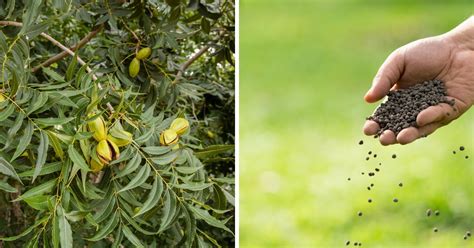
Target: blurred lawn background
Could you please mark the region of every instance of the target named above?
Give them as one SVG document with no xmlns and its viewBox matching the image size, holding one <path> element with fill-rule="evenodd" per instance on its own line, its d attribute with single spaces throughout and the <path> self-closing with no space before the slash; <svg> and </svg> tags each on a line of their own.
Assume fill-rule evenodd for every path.
<svg viewBox="0 0 474 248">
<path fill-rule="evenodd" d="M 240 0 L 240 135 L 240 247 L 343 247 L 347 240 L 361 242 L 364 247 L 474 247 L 473 239 L 463 240 L 464 232 L 474 229 L 474 109 L 461 118 L 427 138 L 406 146 L 381 147 L 373 138 L 364 137 L 361 130 L 365 117 L 371 114 L 376 105 L 365 104 L 363 97 L 377 69 L 392 50 L 414 40 L 447 32 L 473 13 L 473 1 L 342 1 Z M 424 211 L 428 208 L 440 210 L 441 216 L 427 218 Z M 379 162 L 381 171 L 373 178 L 367 177 L 367 172 L 376 168 Z M 369 149 L 378 154 L 378 158 L 365 161 Z M 376 184 L 370 192 L 365 188 L 371 183 Z M 466 151 L 459 153 L 459 145 L 465 145 Z M 357 144 L 360 138 L 366 142 L 362 147 Z M 396 204 L 391 201 L 395 196 L 400 201 Z M 435 226 L 440 230 L 437 234 L 432 231 Z M 367 198 L 373 198 L 373 203 L 367 203 Z M 397 154 L 397 159 L 390 158 L 393 153 Z M 358 211 L 364 212 L 362 217 L 357 216 Z M 397 185 L 403 181 L 403 188 Z"/>
</svg>

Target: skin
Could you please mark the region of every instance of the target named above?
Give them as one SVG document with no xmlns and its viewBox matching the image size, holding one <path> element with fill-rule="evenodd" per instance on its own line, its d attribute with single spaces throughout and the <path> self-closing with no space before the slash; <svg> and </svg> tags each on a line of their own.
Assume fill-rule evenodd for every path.
<svg viewBox="0 0 474 248">
<path fill-rule="evenodd" d="M 381 145 L 402 144 L 407 144 L 432 133 L 439 128 L 458 118 L 474 104 L 474 16 L 472 16 L 449 32 L 438 36 L 417 40 L 399 48 L 392 52 L 378 70 L 370 88 L 363 99 L 369 103 L 373 103 L 385 97 L 391 89 L 405 88 L 424 81 L 434 79 L 441 79 L 445 84 L 448 98 L 455 100 L 454 108 L 444 103 L 430 107 L 420 112 L 416 120 L 418 128 L 410 127 L 402 130 L 397 136 L 391 131 L 387 130 L 379 136 Z M 371 136 L 376 134 L 380 127 L 375 121 L 366 121 L 363 130 L 365 134 Z"/>
</svg>

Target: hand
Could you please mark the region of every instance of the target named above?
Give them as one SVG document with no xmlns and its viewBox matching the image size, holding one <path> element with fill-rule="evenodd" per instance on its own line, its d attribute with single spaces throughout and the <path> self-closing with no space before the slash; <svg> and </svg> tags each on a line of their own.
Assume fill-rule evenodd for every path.
<svg viewBox="0 0 474 248">
<path fill-rule="evenodd" d="M 386 130 L 380 135 L 379 140 L 382 145 L 388 145 L 397 143 L 408 144 L 421 137 L 427 136 L 439 128 L 458 118 L 474 104 L 474 16 L 470 18 L 451 31 L 443 35 L 417 40 L 397 49 L 387 58 L 378 71 L 369 90 L 365 96 L 365 100 L 370 103 L 376 102 L 386 96 L 391 89 L 406 88 L 414 84 L 433 79 L 438 79 L 444 81 L 447 92 L 448 98 L 456 100 L 454 107 L 444 103 L 435 106 L 431 106 L 419 113 L 416 120 L 418 128 L 412 127 L 404 129 L 397 135 L 392 131 Z M 366 121 L 363 132 L 367 135 L 375 135 L 380 128 L 375 121 Z"/>
</svg>

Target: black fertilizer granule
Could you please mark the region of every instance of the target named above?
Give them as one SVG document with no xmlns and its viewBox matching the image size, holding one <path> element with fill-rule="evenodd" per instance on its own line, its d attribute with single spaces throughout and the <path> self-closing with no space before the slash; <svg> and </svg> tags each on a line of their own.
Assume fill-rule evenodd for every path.
<svg viewBox="0 0 474 248">
<path fill-rule="evenodd" d="M 373 172 L 369 172 L 368 175 L 370 176 L 374 176 L 376 174 Z"/>
<path fill-rule="evenodd" d="M 373 157 L 376 158 L 377 156 L 377 154 L 374 154 Z"/>
<path fill-rule="evenodd" d="M 460 146 L 459 150 L 462 151 L 466 150 L 465 149 L 465 147 L 464 146 Z"/>
<path fill-rule="evenodd" d="M 346 246 L 350 245 L 350 241 L 346 241 L 345 245 L 346 243 Z"/>
<path fill-rule="evenodd" d="M 434 232 L 438 232 L 438 229 L 436 228 L 433 229 Z"/>
<path fill-rule="evenodd" d="M 373 187 L 375 185 L 372 183 L 371 182 L 370 187 Z"/>
<path fill-rule="evenodd" d="M 348 181 L 352 180 L 350 179 L 352 178 L 347 178 Z"/>
<path fill-rule="evenodd" d="M 372 201 L 371 197 L 370 199 L 369 197 L 368 202 L 371 203 Z"/>
<path fill-rule="evenodd" d="M 371 189 L 370 185 L 369 187 L 366 188 L 370 191 Z"/>
<path fill-rule="evenodd" d="M 471 232 L 469 231 L 467 231 L 466 234 L 469 238 L 471 236 Z"/>
<path fill-rule="evenodd" d="M 399 183 L 398 185 L 399 187 L 403 187 L 403 183 Z"/>
<path fill-rule="evenodd" d="M 456 151 L 453 151 L 453 154 L 456 154 Z"/>
<path fill-rule="evenodd" d="M 398 201 L 397 197 L 396 199 L 395 197 L 393 200 L 394 203 L 397 203 Z"/>
<path fill-rule="evenodd" d="M 375 171 L 378 172 L 381 170 L 379 168 L 375 168 Z"/>
<path fill-rule="evenodd" d="M 393 154 L 392 157 L 394 159 L 397 157 L 396 154 Z"/>
<path fill-rule="evenodd" d="M 432 212 L 432 210 L 431 209 L 427 209 L 426 212 L 426 216 L 429 217 L 431 216 Z"/>
<path fill-rule="evenodd" d="M 372 120 L 378 123 L 380 129 L 377 134 L 379 137 L 385 130 L 391 130 L 397 135 L 401 130 L 410 127 L 417 127 L 416 120 L 418 114 L 423 110 L 431 106 L 437 105 L 441 103 L 447 103 L 454 107 L 454 100 L 448 100 L 445 87 L 443 82 L 439 80 L 429 80 L 414 85 L 408 88 L 390 91 L 387 96 L 387 100 L 378 107 L 372 116 L 368 117 L 367 120 Z"/>
<path fill-rule="evenodd" d="M 362 172 L 361 171 L 361 175 L 364 175 L 366 173 Z"/>
<path fill-rule="evenodd" d="M 437 210 L 433 213 L 437 216 L 441 215 L 440 214 L 440 211 L 438 210 Z"/>
<path fill-rule="evenodd" d="M 367 162 L 370 158 L 368 157 L 366 157 Z"/>
<path fill-rule="evenodd" d="M 369 150 L 368 155 L 371 155 L 372 153 L 372 151 L 370 151 Z"/>
<path fill-rule="evenodd" d="M 469 157 L 470 156 L 465 156 L 465 159 L 468 159 Z"/>
<path fill-rule="evenodd" d="M 467 240 L 468 237 L 466 235 L 462 238 L 465 240 Z"/>
<path fill-rule="evenodd" d="M 358 216 L 362 216 L 363 214 L 360 210 L 358 213 Z"/>
<path fill-rule="evenodd" d="M 381 164 L 383 163 L 379 163 L 379 167 Z"/>
<path fill-rule="evenodd" d="M 354 246 L 358 246 L 358 243 L 356 242 L 355 241 Z"/>
<path fill-rule="evenodd" d="M 362 242 L 361 244 L 359 241 L 358 246 L 362 246 Z"/>
<path fill-rule="evenodd" d="M 361 145 L 363 145 L 363 140 L 360 140 L 358 144 Z"/>
</svg>

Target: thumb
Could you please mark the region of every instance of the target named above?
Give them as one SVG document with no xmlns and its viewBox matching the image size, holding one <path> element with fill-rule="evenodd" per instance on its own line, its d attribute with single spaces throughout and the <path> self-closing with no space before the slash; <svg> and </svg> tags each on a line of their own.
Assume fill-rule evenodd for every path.
<svg viewBox="0 0 474 248">
<path fill-rule="evenodd" d="M 404 49 L 400 48 L 391 53 L 379 69 L 374 79 L 373 80 L 372 85 L 364 97 L 366 101 L 370 103 L 375 102 L 387 95 L 391 88 L 400 78 L 403 72 L 404 64 Z"/>
</svg>

